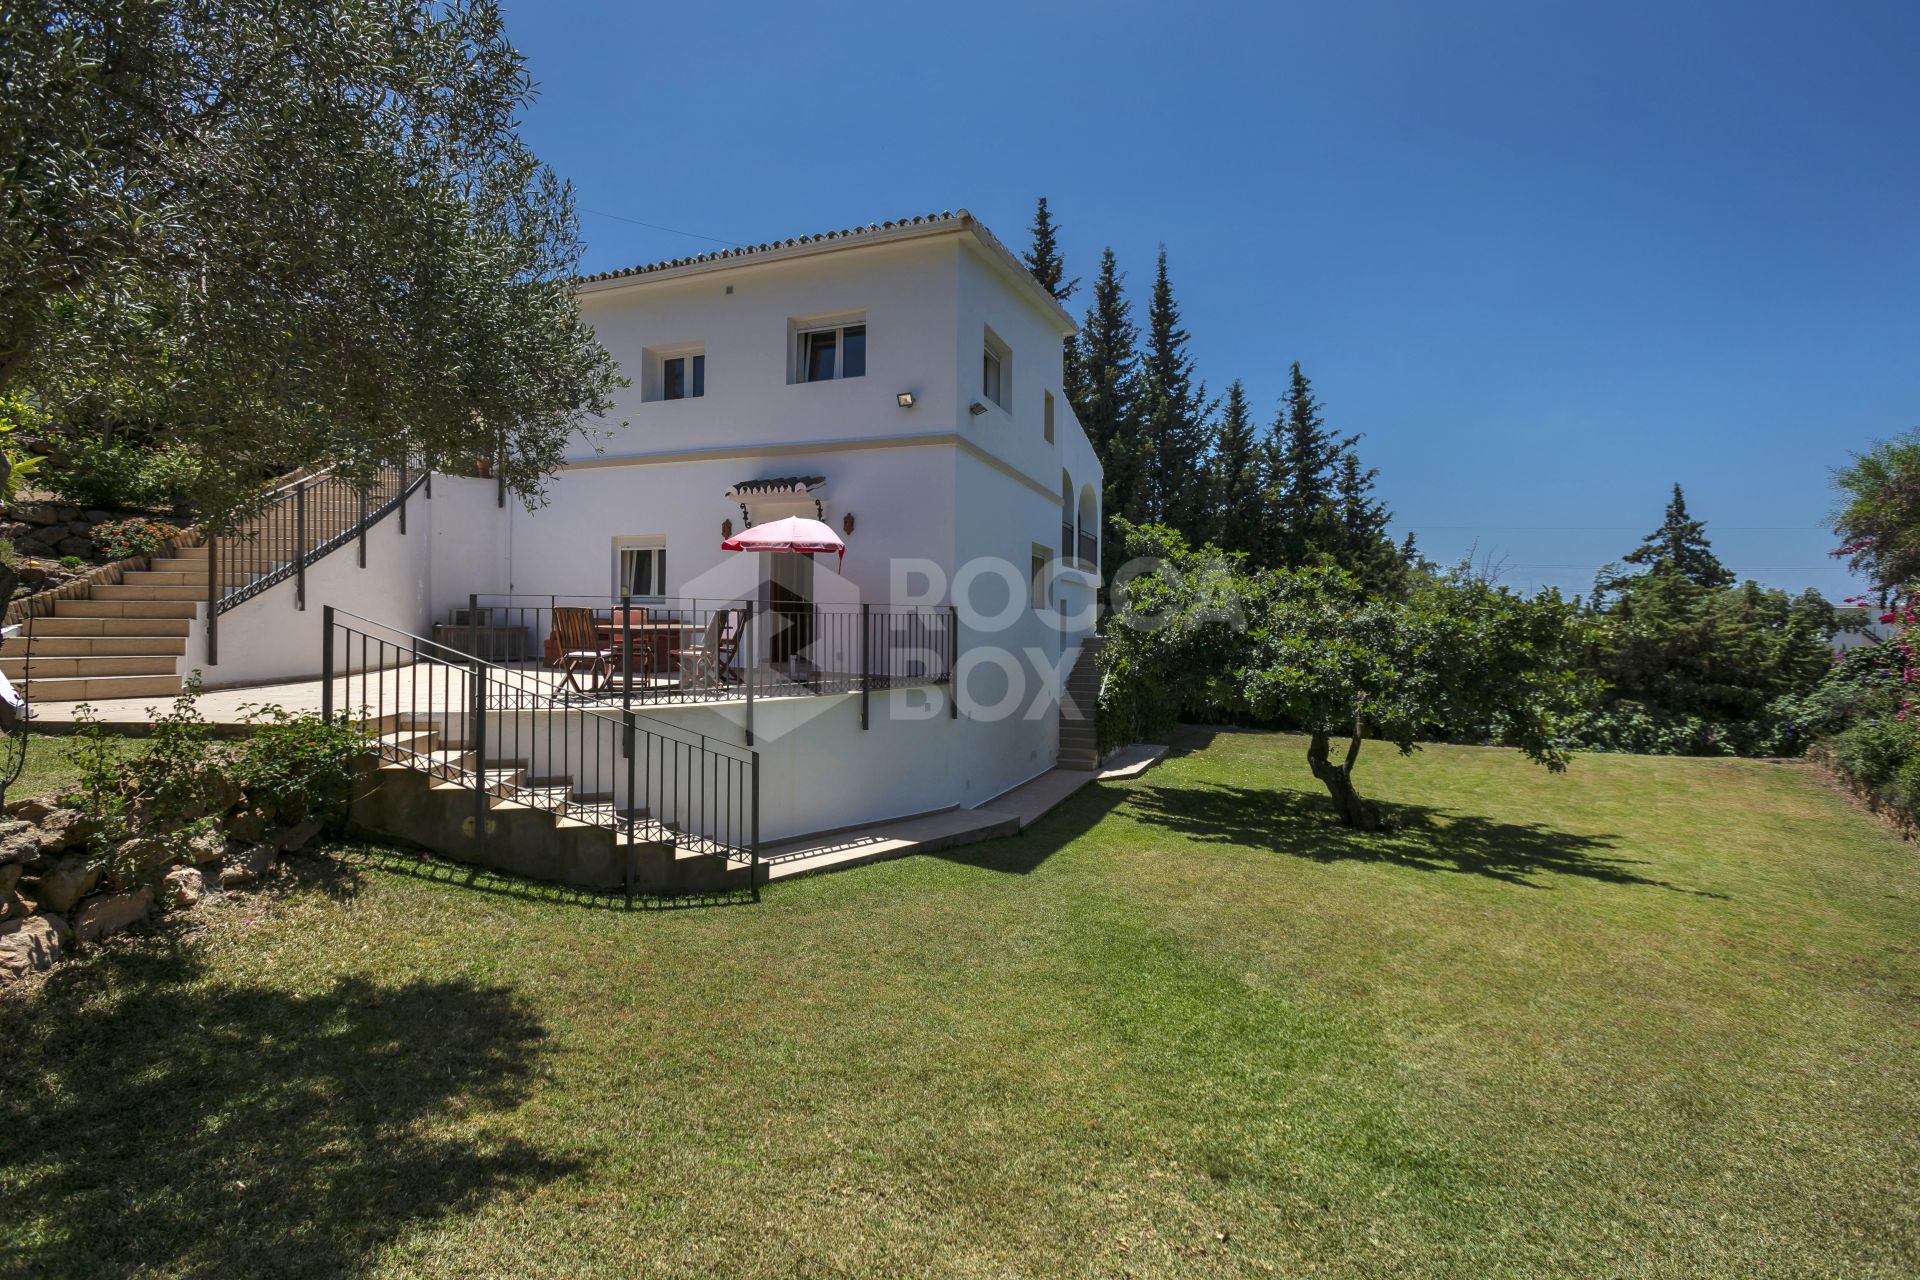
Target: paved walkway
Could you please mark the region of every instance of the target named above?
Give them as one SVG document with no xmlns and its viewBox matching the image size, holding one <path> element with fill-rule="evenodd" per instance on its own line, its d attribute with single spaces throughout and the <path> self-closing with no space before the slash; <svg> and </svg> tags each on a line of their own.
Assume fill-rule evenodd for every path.
<svg viewBox="0 0 1920 1280">
<path fill-rule="evenodd" d="M 1110 754 L 1100 773 L 1055 768 L 973 809 L 953 809 L 877 823 L 847 831 L 798 838 L 769 846 L 762 853 L 769 882 L 918 853 L 928 853 L 1022 832 L 1089 783 L 1098 780 L 1122 780 L 1138 777 L 1168 752 L 1166 746 L 1139 743 Z"/>
</svg>

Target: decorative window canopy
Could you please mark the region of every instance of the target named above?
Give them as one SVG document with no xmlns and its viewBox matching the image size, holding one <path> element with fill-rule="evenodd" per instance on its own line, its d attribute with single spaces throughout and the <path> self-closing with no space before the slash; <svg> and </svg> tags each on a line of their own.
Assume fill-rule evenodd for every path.
<svg viewBox="0 0 1920 1280">
<path fill-rule="evenodd" d="M 792 515 L 802 515 L 817 519 L 825 519 L 826 479 L 822 475 L 763 478 L 738 482 L 728 487 L 723 496 L 739 505 L 744 527 L 750 527 L 759 519 L 774 519 Z"/>
</svg>

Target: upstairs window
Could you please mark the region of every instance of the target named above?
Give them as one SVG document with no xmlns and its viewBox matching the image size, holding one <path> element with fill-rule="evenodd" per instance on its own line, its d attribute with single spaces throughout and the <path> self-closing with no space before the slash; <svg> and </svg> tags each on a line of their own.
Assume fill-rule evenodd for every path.
<svg viewBox="0 0 1920 1280">
<path fill-rule="evenodd" d="M 704 353 L 666 358 L 662 367 L 662 398 L 668 400 L 704 397 Z"/>
<path fill-rule="evenodd" d="M 1012 397 L 1012 354 L 1009 347 L 988 327 L 984 332 L 981 393 L 985 400 L 1005 410 L 1011 411 Z"/>
<path fill-rule="evenodd" d="M 1055 437 L 1055 399 L 1051 391 L 1043 391 L 1043 433 L 1045 442 L 1053 444 Z"/>
<path fill-rule="evenodd" d="M 863 322 L 827 328 L 810 329 L 800 332 L 797 363 L 798 381 L 813 382 L 864 376 L 866 361 L 866 327 Z"/>
</svg>

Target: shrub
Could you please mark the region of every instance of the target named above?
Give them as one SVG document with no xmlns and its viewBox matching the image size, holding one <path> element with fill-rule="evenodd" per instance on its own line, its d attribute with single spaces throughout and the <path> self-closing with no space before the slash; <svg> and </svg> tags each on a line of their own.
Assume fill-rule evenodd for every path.
<svg viewBox="0 0 1920 1280">
<path fill-rule="evenodd" d="M 62 500 L 80 506 L 120 509 L 178 509 L 186 504 L 204 468 L 200 457 L 179 446 L 154 447 L 130 441 L 103 442 L 94 437 L 68 437 L 59 442 L 64 455 L 45 477 L 46 487 Z"/>
<path fill-rule="evenodd" d="M 271 804 L 281 822 L 296 823 L 311 818 L 332 829 L 343 823 L 351 800 L 356 758 L 366 750 L 367 736 L 363 726 L 344 720 L 326 720 L 316 712 L 293 712 L 272 703 L 241 708 L 253 729 L 236 761 L 235 774 L 254 805 Z"/>
<path fill-rule="evenodd" d="M 72 569 L 84 568 L 87 562 L 81 557 L 77 555 L 65 555 L 60 557 L 58 562 L 63 568 Z"/>
<path fill-rule="evenodd" d="M 141 519 L 130 519 L 97 525 L 91 533 L 95 544 L 105 558 L 111 561 L 156 554 L 168 541 L 179 536 L 183 530 L 164 522 Z"/>
<path fill-rule="evenodd" d="M 214 799 L 231 785 L 224 780 L 229 766 L 228 754 L 212 741 L 210 724 L 197 711 L 197 700 L 203 687 L 197 670 L 185 682 L 168 711 L 155 719 L 143 750 L 130 764 L 130 781 L 139 798 L 140 816 L 164 830 L 173 830 L 206 815 L 213 808 L 221 807 Z"/>
</svg>

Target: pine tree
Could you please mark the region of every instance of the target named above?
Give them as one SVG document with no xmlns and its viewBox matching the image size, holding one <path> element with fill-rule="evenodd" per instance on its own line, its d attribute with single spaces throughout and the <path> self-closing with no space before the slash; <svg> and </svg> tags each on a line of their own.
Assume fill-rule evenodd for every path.
<svg viewBox="0 0 1920 1280">
<path fill-rule="evenodd" d="M 1066 279 L 1063 259 L 1058 247 L 1057 228 L 1051 216 L 1046 197 L 1038 197 L 1033 224 L 1030 229 L 1031 243 L 1022 260 L 1035 278 L 1058 303 L 1064 304 L 1077 290 L 1079 278 Z M 1062 342 L 1062 387 L 1071 403 L 1077 392 L 1076 382 L 1075 339 L 1069 334 Z"/>
<path fill-rule="evenodd" d="M 1031 244 L 1022 259 L 1035 278 L 1055 300 L 1064 304 L 1077 290 L 1079 279 L 1065 280 L 1063 260 L 1058 248 L 1057 228 L 1051 217 L 1046 196 L 1038 198 L 1033 224 L 1030 229 Z"/>
<path fill-rule="evenodd" d="M 1372 496 L 1377 469 L 1363 468 L 1354 447 L 1359 437 L 1348 437 L 1341 445 L 1335 481 L 1335 508 L 1340 544 L 1333 552 L 1336 560 L 1374 588 L 1390 589 L 1400 581 L 1412 558 L 1393 543 L 1386 530 L 1392 516 L 1385 504 Z"/>
<path fill-rule="evenodd" d="M 1681 486 L 1676 483 L 1661 527 L 1648 535 L 1638 547 L 1624 557 L 1627 564 L 1646 566 L 1650 573 L 1676 575 L 1705 588 L 1725 587 L 1734 583 L 1734 575 L 1714 555 L 1705 534 L 1705 523 L 1689 516 Z"/>
<path fill-rule="evenodd" d="M 1145 346 L 1140 359 L 1140 409 L 1149 463 L 1144 479 L 1148 519 L 1174 527 L 1191 539 L 1205 534 L 1205 474 L 1210 406 L 1203 386 L 1194 385 L 1194 364 L 1188 352 L 1189 334 L 1181 327 L 1179 310 L 1170 283 L 1164 245 L 1158 255 Z"/>
<path fill-rule="evenodd" d="M 1102 509 L 1106 519 L 1101 564 L 1108 571 L 1119 567 L 1120 547 L 1112 529 L 1114 516 L 1142 523 L 1147 516 L 1141 479 L 1146 463 L 1139 430 L 1136 344 L 1139 337 L 1114 253 L 1110 247 L 1103 252 L 1090 303 L 1073 356 L 1073 375 L 1068 387 L 1073 408 L 1105 470 Z"/>
<path fill-rule="evenodd" d="M 1264 444 L 1257 436 L 1242 381 L 1237 379 L 1229 386 L 1215 435 L 1209 488 L 1212 516 L 1211 539 L 1227 551 L 1245 552 L 1257 563 L 1261 563 L 1264 517 L 1266 508 L 1262 459 Z"/>
<path fill-rule="evenodd" d="M 1295 566 L 1309 562 L 1316 551 L 1326 549 L 1334 520 L 1332 468 L 1340 451 L 1340 442 L 1327 431 L 1308 379 L 1297 361 L 1292 364 L 1289 387 L 1272 437 L 1273 551 L 1278 565 Z"/>
</svg>

